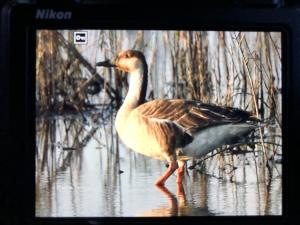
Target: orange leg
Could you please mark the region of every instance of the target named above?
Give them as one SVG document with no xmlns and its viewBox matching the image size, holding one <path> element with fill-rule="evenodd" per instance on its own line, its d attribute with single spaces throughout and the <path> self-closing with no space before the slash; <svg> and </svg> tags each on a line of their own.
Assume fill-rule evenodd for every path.
<svg viewBox="0 0 300 225">
<path fill-rule="evenodd" d="M 178 202 L 180 205 L 181 206 L 185 206 L 186 204 L 186 198 L 184 188 L 182 183 L 177 183 L 177 192 Z"/>
<path fill-rule="evenodd" d="M 166 181 L 174 172 L 178 167 L 178 165 L 176 161 L 172 161 L 169 166 L 166 172 L 157 180 L 155 184 L 159 186 L 163 186 Z"/>
<path fill-rule="evenodd" d="M 177 170 L 177 177 L 176 182 L 178 183 L 182 183 L 183 178 L 184 174 L 185 161 L 178 161 L 179 167 Z"/>
</svg>

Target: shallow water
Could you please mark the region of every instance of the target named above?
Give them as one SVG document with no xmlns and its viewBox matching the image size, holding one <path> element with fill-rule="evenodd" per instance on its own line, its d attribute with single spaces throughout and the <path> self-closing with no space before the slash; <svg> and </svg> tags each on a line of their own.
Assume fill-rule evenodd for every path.
<svg viewBox="0 0 300 225">
<path fill-rule="evenodd" d="M 59 144 L 48 148 L 48 156 L 43 166 L 39 166 L 41 150 L 37 156 L 36 187 L 36 217 L 115 217 L 156 216 L 196 216 L 219 215 L 282 215 L 282 194 L 281 177 L 276 175 L 281 169 L 281 164 L 276 164 L 276 171 L 269 185 L 257 179 L 253 163 L 245 164 L 241 163 L 235 171 L 235 180 L 222 179 L 214 174 L 219 174 L 219 169 L 213 169 L 217 173 L 204 174 L 212 171 L 209 166 L 201 173 L 195 170 L 188 170 L 182 187 L 176 187 L 176 178 L 174 174 L 166 183 L 165 188 L 159 188 L 154 185 L 155 180 L 163 173 L 166 168 L 164 162 L 145 157 L 128 150 L 120 143 L 119 154 L 109 136 L 104 136 L 100 128 L 93 136 L 101 136 L 99 140 L 92 138 L 82 149 L 63 149 Z M 252 154 L 245 154 L 238 159 L 242 162 L 251 159 Z M 56 136 L 55 140 L 59 143 L 58 139 L 62 137 L 62 131 L 55 130 Z M 103 139 L 112 144 L 108 147 L 99 143 Z M 40 149 L 42 142 L 38 142 Z"/>
</svg>

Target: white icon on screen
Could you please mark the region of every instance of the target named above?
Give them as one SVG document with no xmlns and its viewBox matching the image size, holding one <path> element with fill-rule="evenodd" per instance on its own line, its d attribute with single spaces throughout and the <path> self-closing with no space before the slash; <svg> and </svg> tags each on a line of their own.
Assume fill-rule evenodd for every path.
<svg viewBox="0 0 300 225">
<path fill-rule="evenodd" d="M 87 44 L 87 40 L 88 36 L 86 31 L 82 31 L 80 32 L 74 32 L 74 44 Z"/>
</svg>

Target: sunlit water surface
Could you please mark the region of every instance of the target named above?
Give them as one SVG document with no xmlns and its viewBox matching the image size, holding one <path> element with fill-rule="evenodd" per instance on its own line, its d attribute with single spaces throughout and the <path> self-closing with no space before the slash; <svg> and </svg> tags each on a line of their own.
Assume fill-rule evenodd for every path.
<svg viewBox="0 0 300 225">
<path fill-rule="evenodd" d="M 117 160 L 116 153 L 112 148 L 108 149 L 104 146 L 100 147 L 99 142 L 92 139 L 84 148 L 75 150 L 62 150 L 57 147 L 52 148 L 52 157 L 36 174 L 36 217 L 105 217 L 166 216 L 193 216 L 228 215 L 282 215 L 282 193 L 281 178 L 275 175 L 268 187 L 264 182 L 258 182 L 255 173 L 255 167 L 250 164 L 236 170 L 236 181 L 232 182 L 227 179 L 220 179 L 216 176 L 206 175 L 191 169 L 185 176 L 183 187 L 183 194 L 177 192 L 175 174 L 168 180 L 165 188 L 159 188 L 154 185 L 155 180 L 167 169 L 164 162 L 145 157 L 127 150 L 124 146 L 120 145 L 119 154 L 119 160 Z M 56 166 L 61 157 L 65 160 L 61 167 Z M 281 170 L 281 165 L 276 165 L 276 171 Z M 240 156 L 246 158 L 248 154 Z"/>
</svg>

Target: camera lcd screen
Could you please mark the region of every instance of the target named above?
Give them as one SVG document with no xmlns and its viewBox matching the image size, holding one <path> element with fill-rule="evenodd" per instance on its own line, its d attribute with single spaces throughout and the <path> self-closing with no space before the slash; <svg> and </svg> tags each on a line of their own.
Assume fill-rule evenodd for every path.
<svg viewBox="0 0 300 225">
<path fill-rule="evenodd" d="M 197 216 L 249 216 L 282 215 L 282 36 L 281 32 L 244 31 L 172 30 L 52 30 L 40 29 L 36 31 L 35 136 L 36 145 L 35 164 L 35 217 L 144 217 Z M 198 157 L 192 156 L 185 161 L 182 184 L 177 183 L 178 170 L 174 172 L 163 185 L 154 185 L 158 178 L 167 170 L 171 163 L 165 159 L 159 160 L 147 153 L 145 149 L 134 149 L 135 143 L 151 142 L 134 129 L 119 136 L 115 127 L 117 111 L 121 109 L 123 103 L 130 98 L 137 89 L 143 89 L 145 97 L 139 105 L 158 99 L 168 100 L 181 99 L 187 106 L 192 100 L 199 107 L 208 106 L 201 111 L 202 123 L 197 131 L 186 131 L 195 141 L 201 132 L 198 149 L 208 149 L 209 141 L 213 142 L 235 132 L 235 125 L 242 121 L 237 120 L 227 121 L 228 115 L 221 110 L 230 110 L 235 113 L 247 111 L 255 127 L 251 132 L 226 141 Z M 129 61 L 120 69 L 121 65 L 96 66 L 99 61 L 106 62 L 118 59 L 120 64 L 122 56 L 127 59 L 136 57 L 134 61 Z M 168 115 L 168 110 L 160 110 L 162 117 L 151 119 L 158 123 L 171 123 L 168 118 L 176 115 L 176 104 L 172 115 Z M 143 85 L 134 82 L 133 73 L 141 70 L 145 75 Z M 151 125 L 132 119 L 128 126 L 148 126 L 151 134 Z M 160 140 L 169 138 L 171 131 L 163 135 L 155 134 Z M 172 148 L 174 141 L 167 145 L 168 150 Z M 175 133 L 175 140 L 180 139 L 180 135 Z M 232 127 L 223 130 L 223 125 Z M 128 146 L 129 138 L 134 143 Z M 145 113 L 152 114 L 148 108 Z"/>
</svg>

